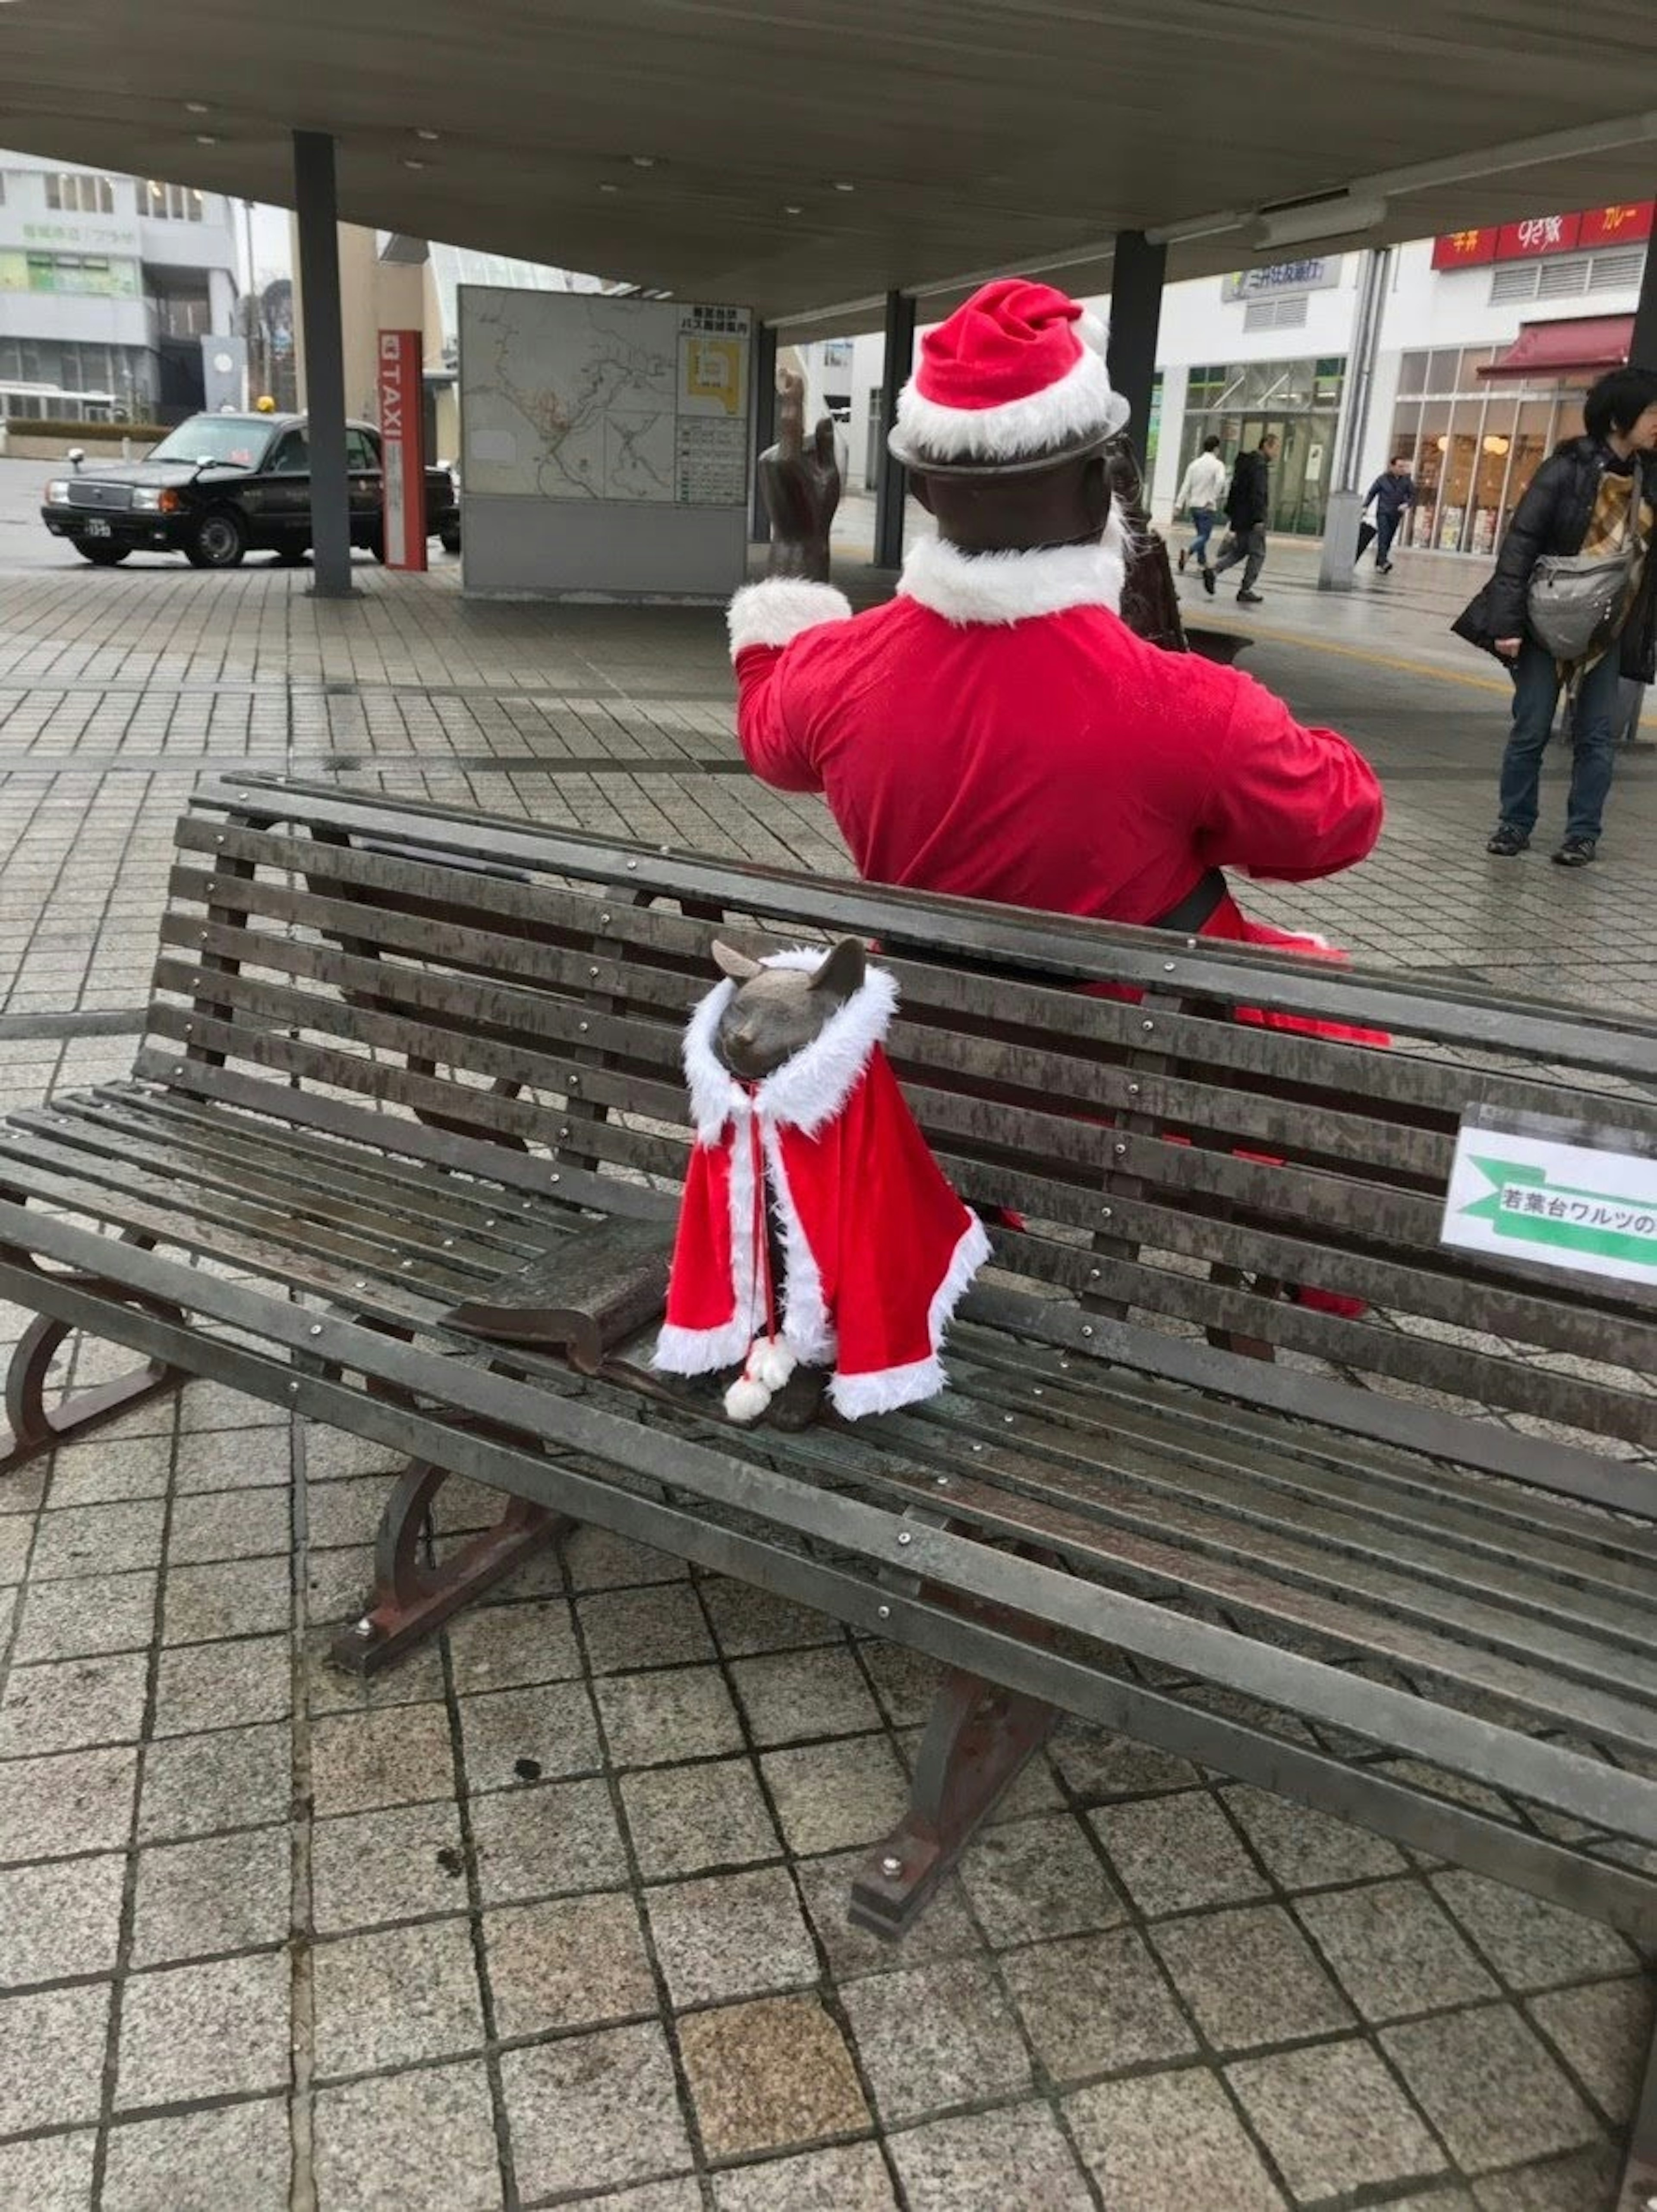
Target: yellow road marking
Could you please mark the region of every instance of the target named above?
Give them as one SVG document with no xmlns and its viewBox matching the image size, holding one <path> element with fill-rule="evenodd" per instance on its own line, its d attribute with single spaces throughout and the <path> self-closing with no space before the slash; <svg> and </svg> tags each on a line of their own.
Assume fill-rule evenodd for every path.
<svg viewBox="0 0 1657 2212">
<path fill-rule="evenodd" d="M 1227 635 L 1246 635 L 1260 643 L 1282 643 L 1359 661 L 1371 665 L 1423 677 L 1454 685 L 1511 697 L 1512 682 L 1469 674 L 1370 649 L 1300 634 L 1262 629 L 1245 633 L 1225 625 L 1209 623 L 1205 627 L 1225 629 Z"/>
</svg>

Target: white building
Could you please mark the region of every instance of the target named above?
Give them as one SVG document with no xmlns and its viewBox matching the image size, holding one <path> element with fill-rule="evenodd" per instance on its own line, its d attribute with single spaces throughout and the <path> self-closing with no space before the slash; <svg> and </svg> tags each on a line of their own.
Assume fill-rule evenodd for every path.
<svg viewBox="0 0 1657 2212">
<path fill-rule="evenodd" d="M 1654 213 L 1646 203 L 1410 243 L 1393 251 L 1357 487 L 1364 490 L 1394 453 L 1408 453 L 1421 496 L 1402 541 L 1441 552 L 1489 553 L 1538 463 L 1560 438 L 1581 429 L 1581 396 L 1599 374 L 1625 358 Z M 1273 527 L 1311 536 L 1320 532 L 1332 474 L 1363 257 L 1349 253 L 1171 285 L 1163 295 L 1150 458 L 1153 512 L 1166 522 L 1183 469 L 1208 434 L 1218 434 L 1228 463 L 1271 428 L 1281 441 L 1272 472 Z M 880 435 L 882 343 L 878 335 L 802 347 L 815 409 L 828 408 L 846 425 L 853 487 L 873 487 Z"/>
<path fill-rule="evenodd" d="M 233 332 L 238 291 L 234 202 L 186 187 L 58 165 L 0 150 L 0 417 L 175 421 L 204 404 L 202 337 Z"/>
</svg>

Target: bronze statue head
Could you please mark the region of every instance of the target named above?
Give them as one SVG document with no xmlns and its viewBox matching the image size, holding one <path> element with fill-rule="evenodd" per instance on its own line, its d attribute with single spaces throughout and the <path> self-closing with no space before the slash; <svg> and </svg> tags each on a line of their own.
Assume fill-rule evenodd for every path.
<svg viewBox="0 0 1657 2212">
<path fill-rule="evenodd" d="M 866 969 L 865 947 L 854 938 L 839 940 L 816 970 L 768 966 L 718 941 L 712 947 L 717 966 L 739 987 L 722 1013 L 712 1047 L 721 1065 L 740 1082 L 758 1082 L 782 1066 L 816 1036 L 829 1018 L 863 984 Z"/>
</svg>

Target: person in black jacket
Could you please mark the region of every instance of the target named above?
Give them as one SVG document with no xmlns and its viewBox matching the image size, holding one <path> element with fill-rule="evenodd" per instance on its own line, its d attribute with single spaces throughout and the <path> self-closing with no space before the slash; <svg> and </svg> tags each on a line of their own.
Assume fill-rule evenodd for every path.
<svg viewBox="0 0 1657 2212">
<path fill-rule="evenodd" d="M 1267 432 L 1254 452 L 1238 455 L 1225 507 L 1230 531 L 1219 560 L 1204 570 L 1204 587 L 1212 596 L 1217 574 L 1241 561 L 1247 562 L 1237 599 L 1241 605 L 1259 604 L 1261 597 L 1254 590 L 1266 553 L 1266 523 L 1269 512 L 1269 469 L 1278 447 L 1276 434 Z"/>
<path fill-rule="evenodd" d="M 1657 528 L 1657 371 L 1629 367 L 1600 378 L 1583 402 L 1586 435 L 1563 442 L 1537 471 L 1512 517 L 1490 580 L 1452 625 L 1456 634 L 1506 661 L 1515 681 L 1513 720 L 1501 770 L 1498 822 L 1486 850 L 1503 858 L 1525 851 L 1537 821 L 1539 780 L 1562 688 L 1575 675 L 1573 763 L 1563 841 L 1551 857 L 1562 866 L 1581 866 L 1594 860 L 1615 762 L 1614 719 L 1621 677 L 1648 684 L 1657 673 L 1657 553 L 1650 550 Z M 1620 629 L 1605 651 L 1579 671 L 1563 669 L 1527 628 L 1527 587 L 1540 558 L 1612 550 L 1619 544 L 1632 507 L 1633 526 L 1647 550 L 1629 597 Z"/>
</svg>

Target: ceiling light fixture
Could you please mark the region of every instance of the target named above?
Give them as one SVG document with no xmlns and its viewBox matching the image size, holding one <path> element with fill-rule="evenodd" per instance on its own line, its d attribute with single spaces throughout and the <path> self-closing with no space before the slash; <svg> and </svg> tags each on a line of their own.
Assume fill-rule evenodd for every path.
<svg viewBox="0 0 1657 2212">
<path fill-rule="evenodd" d="M 835 191 L 844 194 L 849 194 L 855 191 L 856 186 L 853 182 L 840 180 L 834 182 L 833 188 Z"/>
<path fill-rule="evenodd" d="M 789 216 L 798 216 L 803 211 L 801 205 L 790 204 L 784 206 L 783 212 Z"/>
<path fill-rule="evenodd" d="M 204 147 L 213 147 L 220 142 L 215 135 L 198 132 L 196 136 L 196 143 Z"/>
<path fill-rule="evenodd" d="M 415 134 L 417 139 L 425 143 L 439 143 L 440 134 L 435 130 L 426 128 L 416 129 Z"/>
<path fill-rule="evenodd" d="M 409 171 L 417 172 L 425 170 L 428 164 L 423 160 L 414 157 L 404 157 L 403 165 Z"/>
<path fill-rule="evenodd" d="M 599 184 L 598 189 L 602 194 L 611 195 L 618 194 L 622 189 L 618 183 L 611 181 L 605 181 Z"/>
<path fill-rule="evenodd" d="M 1260 211 L 1253 234 L 1253 244 L 1263 250 L 1316 242 L 1371 230 L 1387 219 L 1387 202 L 1380 192 L 1343 191 Z"/>
<path fill-rule="evenodd" d="M 185 112 L 193 116 L 204 116 L 209 112 L 209 106 L 205 103 L 195 100 L 191 100 L 185 103 Z"/>
<path fill-rule="evenodd" d="M 631 166 L 642 170 L 653 169 L 658 164 L 658 157 L 646 154 L 635 154 L 628 157 Z"/>
</svg>

